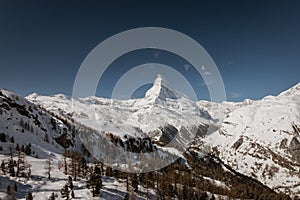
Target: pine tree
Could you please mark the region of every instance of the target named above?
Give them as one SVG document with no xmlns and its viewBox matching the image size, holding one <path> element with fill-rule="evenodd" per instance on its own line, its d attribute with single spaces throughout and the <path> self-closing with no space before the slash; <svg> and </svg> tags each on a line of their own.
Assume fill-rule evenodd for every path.
<svg viewBox="0 0 300 200">
<path fill-rule="evenodd" d="M 47 133 L 45 133 L 44 141 L 48 143 L 49 143 L 49 137 Z"/>
<path fill-rule="evenodd" d="M 64 148 L 63 158 L 64 166 L 64 174 L 68 175 L 67 174 L 68 172 L 67 159 L 67 150 L 65 146 Z"/>
<path fill-rule="evenodd" d="M 69 173 L 73 176 L 75 181 L 77 180 L 78 172 L 79 165 L 78 163 L 80 159 L 76 152 L 72 152 L 70 153 L 71 161 L 69 165 Z"/>
<path fill-rule="evenodd" d="M 33 133 L 34 133 L 34 129 L 33 126 L 30 126 L 30 132 Z"/>
<path fill-rule="evenodd" d="M 20 148 L 18 142 L 16 146 L 16 151 L 20 151 Z"/>
<path fill-rule="evenodd" d="M 29 130 L 29 126 L 28 122 L 24 122 L 24 129 L 28 131 Z"/>
<path fill-rule="evenodd" d="M 83 157 L 82 156 L 79 160 L 78 166 L 77 170 L 78 168 L 78 172 L 77 172 L 79 176 L 81 176 L 85 177 L 86 175 L 87 168 L 87 164 L 85 158 Z"/>
<path fill-rule="evenodd" d="M 13 160 L 10 160 L 8 164 L 8 168 L 10 176 L 15 177 L 16 173 L 15 175 L 14 162 Z"/>
<path fill-rule="evenodd" d="M 89 176 L 87 182 L 86 187 L 92 190 L 92 194 L 94 198 L 100 194 L 100 190 L 102 186 L 101 174 L 101 170 L 100 169 L 97 165 L 93 168 L 91 168 Z"/>
<path fill-rule="evenodd" d="M 32 165 L 28 164 L 28 175 L 27 173 L 28 177 L 31 177 L 31 166 Z"/>
<path fill-rule="evenodd" d="M 17 183 L 15 181 L 14 186 L 14 191 L 17 192 L 18 188 L 17 187 Z"/>
<path fill-rule="evenodd" d="M 9 172 L 10 176 L 15 177 L 15 171 L 13 162 L 10 162 L 8 166 L 9 170 Z"/>
<path fill-rule="evenodd" d="M 129 176 L 130 175 L 126 174 L 126 190 L 128 193 L 129 189 Z"/>
<path fill-rule="evenodd" d="M 11 186 L 9 185 L 7 185 L 7 192 L 6 190 L 7 195 L 10 195 L 11 193 Z"/>
<path fill-rule="evenodd" d="M 8 184 L 6 193 L 7 195 L 7 199 L 10 200 L 14 200 L 15 198 L 15 192 L 11 185 L 9 185 Z"/>
<path fill-rule="evenodd" d="M 75 195 L 73 190 L 72 189 L 71 196 L 73 198 L 75 198 Z"/>
<path fill-rule="evenodd" d="M 7 137 L 5 133 L 0 133 L 0 141 L 4 143 L 8 142 L 7 141 Z"/>
<path fill-rule="evenodd" d="M 19 151 L 18 154 L 17 166 L 17 170 L 16 175 L 18 176 L 22 175 L 20 176 L 24 176 L 25 174 L 25 168 L 26 170 L 25 164 L 25 160 L 23 159 L 25 159 L 23 154 Z"/>
<path fill-rule="evenodd" d="M 68 176 L 68 185 L 71 190 L 73 190 L 74 186 L 73 185 L 73 181 L 71 176 Z"/>
<path fill-rule="evenodd" d="M 31 165 L 27 162 L 26 162 L 25 158 L 25 154 L 20 151 L 18 153 L 18 158 L 16 163 L 17 169 L 16 175 L 19 176 L 26 177 L 30 177 L 31 173 L 31 168 L 30 170 Z"/>
<path fill-rule="evenodd" d="M 24 129 L 24 121 L 22 117 L 20 120 L 20 124 Z"/>
<path fill-rule="evenodd" d="M 24 151 L 27 155 L 31 155 L 31 146 L 30 142 L 27 146 L 26 144 L 25 151 Z"/>
<path fill-rule="evenodd" d="M 51 179 L 51 175 L 52 165 L 52 160 L 50 155 L 49 153 L 48 159 L 47 159 L 45 168 L 46 170 L 45 174 L 46 174 L 49 180 Z"/>
<path fill-rule="evenodd" d="M 10 139 L 10 142 L 13 143 L 14 143 L 14 139 L 13 135 Z"/>
<path fill-rule="evenodd" d="M 13 150 L 12 146 L 9 146 L 9 151 L 7 163 L 8 168 L 8 172 L 10 175 L 10 176 L 14 177 L 15 175 L 15 170 L 14 168 L 15 164 L 13 158 L 13 154 L 12 150 Z"/>
<path fill-rule="evenodd" d="M 129 193 L 126 193 L 124 197 L 124 200 L 129 200 Z"/>
<path fill-rule="evenodd" d="M 136 173 L 135 173 L 132 178 L 132 186 L 135 192 L 138 192 L 138 184 L 139 186 L 138 177 Z"/>
<path fill-rule="evenodd" d="M 74 188 L 73 181 L 71 176 L 69 176 L 68 179 L 68 185 L 71 191 L 71 197 L 74 198 L 75 198 L 75 195 L 73 190 Z"/>
<path fill-rule="evenodd" d="M 49 200 L 55 200 L 55 197 L 54 192 L 52 192 L 49 198 Z"/>
<path fill-rule="evenodd" d="M 107 167 L 105 173 L 106 176 L 113 176 L 113 171 L 111 167 Z"/>
<path fill-rule="evenodd" d="M 70 196 L 70 192 L 69 189 L 68 184 L 65 184 L 63 188 L 61 190 L 61 194 L 62 198 L 66 198 L 64 199 L 69 200 L 70 199 L 69 194 Z"/>
<path fill-rule="evenodd" d="M 5 175 L 7 171 L 6 166 L 4 160 L 2 160 L 1 165 L 1 170 L 4 175 Z"/>
<path fill-rule="evenodd" d="M 28 192 L 26 196 L 26 200 L 33 200 L 33 197 L 31 192 Z"/>
</svg>

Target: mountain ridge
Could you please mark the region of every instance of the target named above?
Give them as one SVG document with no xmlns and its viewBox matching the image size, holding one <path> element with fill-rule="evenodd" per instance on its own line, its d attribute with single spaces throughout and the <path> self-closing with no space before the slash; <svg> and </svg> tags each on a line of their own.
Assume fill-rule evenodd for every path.
<svg viewBox="0 0 300 200">
<path fill-rule="evenodd" d="M 196 137 L 188 151 L 192 152 L 195 148 L 200 155 L 205 152 L 219 158 L 227 165 L 237 172 L 256 179 L 276 191 L 286 193 L 292 196 L 299 196 L 300 186 L 296 185 L 300 178 L 296 172 L 300 170 L 300 160 L 298 151 L 300 138 L 295 130 L 299 127 L 300 89 L 300 83 L 283 92 L 276 96 L 268 96 L 260 100 L 246 100 L 238 103 L 228 102 L 216 103 L 204 101 L 194 102 L 187 98 L 170 98 L 173 94 L 160 93 L 163 86 L 170 87 L 161 79 L 153 85 L 151 94 L 141 99 L 117 100 L 94 97 L 75 99 L 62 94 L 50 96 L 41 96 L 35 93 L 30 95 L 24 100 L 14 93 L 4 90 L 0 90 L 20 105 L 29 105 L 27 100 L 39 108 L 43 107 L 49 112 L 69 120 L 74 120 L 89 127 L 113 134 L 118 137 L 122 138 L 126 135 L 133 137 L 146 137 L 150 136 L 152 140 L 159 143 L 173 138 L 167 138 L 173 135 L 172 130 L 177 130 L 179 134 L 178 143 L 183 144 L 187 142 L 179 131 L 185 128 L 194 133 Z M 207 133 L 207 125 L 219 127 L 216 131 Z M 160 95 L 167 98 L 157 98 L 162 101 L 151 101 Z M 59 137 L 59 133 L 52 135 L 49 139 Z M 71 110 L 74 102 L 77 110 Z M 27 111 L 30 106 L 25 106 Z M 41 140 L 45 137 L 42 133 Z M 96 120 L 96 125 L 92 122 Z"/>
</svg>

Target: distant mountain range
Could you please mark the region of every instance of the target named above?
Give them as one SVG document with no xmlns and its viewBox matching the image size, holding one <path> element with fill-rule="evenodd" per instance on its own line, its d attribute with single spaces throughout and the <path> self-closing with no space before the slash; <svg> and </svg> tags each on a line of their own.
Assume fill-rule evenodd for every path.
<svg viewBox="0 0 300 200">
<path fill-rule="evenodd" d="M 0 97 L 0 132 L 15 138 L 15 142 L 22 144 L 30 141 L 33 152 L 38 152 L 39 157 L 46 158 L 49 151 L 55 153 L 62 154 L 64 148 L 82 152 L 84 148 L 78 136 L 78 127 L 92 130 L 97 134 L 111 134 L 124 141 L 127 137 L 138 138 L 149 138 L 154 148 L 160 148 L 171 154 L 175 153 L 189 164 L 189 159 L 180 146 L 186 147 L 190 155 L 198 155 L 200 160 L 209 156 L 223 165 L 223 171 L 232 170 L 236 176 L 245 176 L 258 181 L 277 192 L 282 192 L 292 196 L 300 196 L 300 83 L 276 96 L 268 96 L 260 100 L 247 100 L 239 103 L 227 102 L 217 103 L 205 101 L 195 102 L 168 86 L 162 76 L 158 75 L 152 86 L 146 93 L 145 98 L 125 100 L 108 99 L 95 97 L 73 98 L 60 94 L 52 96 L 42 96 L 35 93 L 28 96 L 24 99 L 16 94 L 6 90 L 1 90 Z M 176 145 L 164 149 L 164 145 L 174 139 Z M 8 145 L 0 142 L 4 148 Z M 186 132 L 190 134 L 186 138 Z M 169 150 L 174 147 L 174 151 Z M 226 187 L 231 187 L 225 183 Z"/>
</svg>

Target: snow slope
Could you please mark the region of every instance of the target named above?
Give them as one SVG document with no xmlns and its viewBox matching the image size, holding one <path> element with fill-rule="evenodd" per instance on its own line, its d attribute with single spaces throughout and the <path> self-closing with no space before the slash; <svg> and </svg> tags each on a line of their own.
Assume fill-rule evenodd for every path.
<svg viewBox="0 0 300 200">
<path fill-rule="evenodd" d="M 0 175 L 0 179 L 1 183 L 0 188 L 0 199 L 6 199 L 6 191 L 7 185 L 14 185 L 15 181 L 17 183 L 18 191 L 15 195 L 15 199 L 25 200 L 26 195 L 29 191 L 32 193 L 33 199 L 42 200 L 48 200 L 50 196 L 53 192 L 55 196 L 58 200 L 64 199 L 61 196 L 60 191 L 67 182 L 68 178 L 68 175 L 65 175 L 60 167 L 60 163 L 63 159 L 61 154 L 57 154 L 49 152 L 52 159 L 52 163 L 51 180 L 48 180 L 45 167 L 46 165 L 47 159 L 44 159 L 32 157 L 29 156 L 25 158 L 26 162 L 30 163 L 32 171 L 31 178 L 16 177 L 12 177 Z M 93 197 L 91 192 L 86 186 L 86 178 L 77 181 L 73 181 L 74 189 L 75 199 L 84 199 L 88 200 L 95 199 L 102 199 L 106 200 L 111 199 L 124 199 L 127 192 L 126 189 L 126 180 L 118 180 L 112 177 L 102 176 L 102 182 L 103 186 L 99 197 Z M 137 193 L 136 198 L 141 200 L 146 199 L 154 199 L 158 198 L 153 189 L 147 189 L 141 186 L 139 188 L 139 193 Z M 5 159 L 5 157 L 0 154 L 0 160 Z"/>
<path fill-rule="evenodd" d="M 26 144 L 31 143 L 33 151 L 38 150 L 39 146 L 42 146 L 48 151 L 59 153 L 62 151 L 62 147 L 56 143 L 55 139 L 59 137 L 63 131 L 63 129 L 68 129 L 68 127 L 60 120 L 42 110 L 35 105 L 26 100 L 14 93 L 6 90 L 0 90 L 0 128 L 1 132 L 5 134 L 9 137 L 14 137 L 15 143 Z M 44 152 L 38 155 L 44 157 L 43 155 L 48 154 Z M 46 138 L 48 138 L 48 142 L 46 142 Z"/>
<path fill-rule="evenodd" d="M 208 147 L 226 163 L 230 165 L 234 169 L 242 173 L 255 178 L 269 186 L 280 191 L 285 191 L 289 193 L 300 194 L 300 161 L 299 157 L 300 151 L 300 135 L 295 129 L 300 123 L 300 82 L 297 85 L 277 96 L 268 96 L 258 101 L 254 101 L 248 104 L 233 109 L 233 111 L 228 113 L 219 131 L 217 131 L 203 139 L 204 147 Z"/>
</svg>

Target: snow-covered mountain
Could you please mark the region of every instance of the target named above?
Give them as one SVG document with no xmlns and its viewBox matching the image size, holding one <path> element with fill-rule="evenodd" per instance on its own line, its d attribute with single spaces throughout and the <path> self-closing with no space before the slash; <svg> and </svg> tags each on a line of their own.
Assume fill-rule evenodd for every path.
<svg viewBox="0 0 300 200">
<path fill-rule="evenodd" d="M 147 99 L 150 101 L 152 100 L 153 103 L 162 103 L 166 102 L 167 99 L 179 99 L 183 97 L 184 95 L 174 90 L 168 86 L 162 75 L 158 74 L 156 79 L 155 79 L 152 87 L 147 91 L 145 95 L 145 99 Z"/>
<path fill-rule="evenodd" d="M 180 157 L 180 162 L 185 164 L 178 166 L 184 170 L 189 170 L 197 184 L 204 183 L 211 187 L 197 186 L 211 195 L 223 195 L 231 197 L 253 198 L 261 192 L 267 195 L 262 199 L 270 199 L 274 193 L 268 187 L 292 196 L 300 196 L 300 133 L 300 83 L 276 96 L 269 96 L 259 100 L 247 100 L 238 103 L 228 102 L 216 103 L 204 101 L 195 102 L 168 86 L 162 76 L 158 75 L 152 86 L 146 93 L 145 98 L 125 100 L 107 99 L 95 97 L 80 98 L 76 99 L 60 94 L 52 96 L 30 95 L 24 99 L 16 94 L 5 90 L 1 90 L 0 97 L 0 145 L 4 150 L 0 152 L 0 160 L 7 154 L 10 147 L 16 148 L 16 144 L 30 145 L 32 154 L 28 160 L 32 163 L 33 175 L 43 177 L 41 167 L 49 155 L 59 165 L 65 147 L 83 154 L 82 144 L 77 134 L 83 128 L 95 134 L 100 134 L 117 142 L 126 149 L 134 152 L 136 141 L 132 144 L 128 143 L 128 138 L 149 138 L 153 143 L 145 149 L 160 148 L 170 153 Z M 50 192 L 40 192 L 39 181 L 33 177 L 31 183 L 21 180 L 22 188 L 30 187 L 36 198 L 43 198 L 50 196 Z M 162 147 L 173 139 L 180 145 L 191 145 L 189 139 L 196 138 L 186 153 L 173 149 Z M 90 199 L 91 195 L 88 191 L 80 182 L 76 182 L 78 195 L 85 199 Z M 58 177 L 64 177 L 63 181 L 68 178 L 58 168 L 54 174 L 60 188 L 62 184 Z M 111 177 L 107 177 L 103 179 L 106 188 L 104 191 L 110 191 Z M 44 189 L 57 188 L 51 182 L 43 181 Z M 114 179 L 114 187 L 125 187 L 122 181 Z M 124 189 L 114 191 L 125 194 Z M 0 197 L 4 189 L 0 186 Z M 153 196 L 160 194 L 152 190 Z M 251 193 L 243 193 L 249 189 Z M 114 198 L 118 195 L 113 193 Z"/>
<path fill-rule="evenodd" d="M 193 101 L 176 91 L 170 88 L 165 82 L 161 75 L 158 75 L 151 88 L 146 93 L 145 97 L 138 99 L 122 100 L 108 99 L 93 97 L 74 99 L 61 94 L 53 96 L 42 96 L 35 94 L 30 95 L 26 98 L 33 103 L 41 106 L 50 111 L 61 115 L 68 116 L 85 125 L 101 131 L 110 132 L 120 136 L 129 135 L 141 137 L 149 137 L 159 139 L 162 135 L 162 127 L 173 126 L 179 133 L 182 128 L 188 129 L 194 136 L 199 132 L 199 128 L 210 125 L 214 125 L 214 121 L 205 109 L 201 108 Z"/>
<path fill-rule="evenodd" d="M 217 156 L 234 169 L 240 172 L 256 179 L 276 190 L 299 195 L 300 191 L 300 125 L 300 82 L 298 84 L 277 96 L 267 96 L 261 100 L 248 102 L 245 104 L 236 104 L 227 114 L 219 130 L 201 140 L 202 148 L 208 147 Z"/>
<path fill-rule="evenodd" d="M 87 126 L 113 133 L 122 136 L 126 134 L 143 137 L 149 136 L 157 140 L 162 136 L 160 127 L 172 126 L 179 130 L 183 127 L 189 127 L 191 131 L 198 127 L 214 124 L 219 119 L 224 119 L 219 130 L 199 139 L 196 145 L 205 150 L 209 149 L 227 164 L 242 173 L 257 179 L 269 186 L 278 190 L 298 193 L 300 189 L 298 184 L 300 180 L 299 173 L 300 168 L 299 151 L 299 133 L 295 133 L 294 127 L 300 124 L 300 83 L 275 97 L 269 96 L 261 100 L 248 100 L 238 103 L 227 102 L 217 103 L 203 101 L 195 102 L 167 86 L 162 76 L 158 75 L 153 85 L 146 93 L 145 98 L 126 100 L 115 100 L 92 97 L 80 99 L 72 99 L 63 95 L 47 96 L 31 95 L 26 98 L 36 104 L 40 105 L 53 112 L 74 118 Z"/>
</svg>

